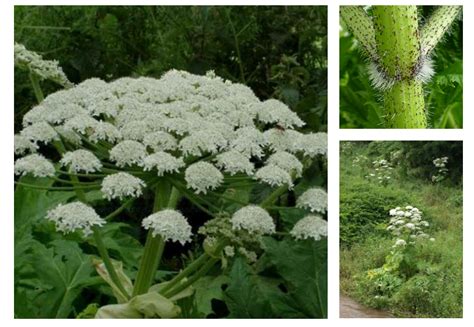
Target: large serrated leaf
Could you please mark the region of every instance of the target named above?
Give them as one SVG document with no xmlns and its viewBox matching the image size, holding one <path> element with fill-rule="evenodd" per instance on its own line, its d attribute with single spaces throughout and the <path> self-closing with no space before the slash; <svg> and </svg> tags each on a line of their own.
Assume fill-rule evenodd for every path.
<svg viewBox="0 0 474 327">
<path fill-rule="evenodd" d="M 289 238 L 279 241 L 272 238 L 264 238 L 263 243 L 266 251 L 266 255 L 275 266 L 280 275 L 284 278 L 287 283 L 289 293 L 300 309 L 308 317 L 319 318 L 323 318 L 327 317 L 327 243 L 326 239 L 319 241 L 308 240 L 300 241 L 295 241 Z"/>
</svg>

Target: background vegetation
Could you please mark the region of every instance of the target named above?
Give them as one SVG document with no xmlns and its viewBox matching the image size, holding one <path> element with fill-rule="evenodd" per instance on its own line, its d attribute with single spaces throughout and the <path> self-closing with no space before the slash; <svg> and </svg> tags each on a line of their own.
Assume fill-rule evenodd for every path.
<svg viewBox="0 0 474 327">
<path fill-rule="evenodd" d="M 158 77 L 170 69 L 181 69 L 196 74 L 202 74 L 213 69 L 220 77 L 247 84 L 261 99 L 278 98 L 291 106 L 306 121 L 310 130 L 325 130 L 327 118 L 327 40 L 326 7 L 163 7 L 156 6 L 124 7 L 110 6 L 90 7 L 74 6 L 33 7 L 16 6 L 15 11 L 15 41 L 22 43 L 29 49 L 40 53 L 47 59 L 57 59 L 71 81 L 77 83 L 91 77 L 98 77 L 108 81 L 124 76 L 145 76 Z M 23 113 L 35 102 L 27 74 L 15 71 L 15 102 L 16 124 L 20 122 Z M 55 85 L 44 85 L 47 94 L 54 90 Z"/>
<path fill-rule="evenodd" d="M 326 131 L 327 14 L 325 7 L 82 7 L 16 7 L 15 11 L 15 40 L 49 59 L 58 60 L 72 82 L 77 83 L 93 76 L 111 80 L 124 76 L 158 76 L 170 69 L 182 69 L 199 75 L 213 68 L 221 77 L 248 84 L 261 99 L 273 97 L 286 102 L 307 123 L 306 130 Z M 97 307 L 110 303 L 113 296 L 110 289 L 94 271 L 95 248 L 89 239 L 85 240 L 78 234 L 60 235 L 44 218 L 46 210 L 73 197 L 72 192 L 32 190 L 17 186 L 15 194 L 15 316 L 23 318 L 68 317 L 92 317 Z M 195 295 L 179 303 L 183 317 L 238 317 L 242 318 L 269 317 L 321 317 L 326 315 L 326 241 L 290 241 L 288 236 L 264 239 L 265 255 L 252 267 L 241 258 L 226 263 L 221 270 L 215 269 L 197 285 Z M 116 222 L 107 224 L 104 228 L 106 235 L 104 242 L 112 257 L 123 262 L 126 273 L 133 278 L 142 252 L 145 234 L 140 227 L 141 219 L 151 212 L 153 197 L 146 195 L 125 211 Z M 284 208 L 294 206 L 295 198 L 310 186 L 326 187 L 326 163 L 321 159 L 315 163 L 302 178 L 296 181 L 294 190 L 282 198 L 271 213 L 287 232 L 305 213 L 302 209 Z M 157 279 L 167 278 L 200 254 L 195 244 L 203 242 L 202 237 L 196 237 L 191 244 L 184 246 L 168 243 Z M 18 131 L 23 114 L 36 104 L 27 73 L 15 69 L 15 126 Z M 211 217 L 187 200 L 181 200 L 177 208 L 190 220 L 194 232 Z M 235 199 L 257 203 L 273 190 L 257 185 L 226 194 Z M 98 192 L 87 192 L 88 201 L 102 215 L 113 210 Z M 206 200 L 221 208 L 229 210 L 230 203 L 221 198 L 209 196 Z M 58 89 L 56 85 L 44 82 L 42 87 L 46 95 Z M 29 181 L 27 176 L 22 181 L 39 184 L 37 179 Z M 53 182 L 44 178 L 43 185 Z"/>
<path fill-rule="evenodd" d="M 462 41 L 463 29 L 462 18 L 451 28 L 450 32 L 435 50 L 433 58 L 434 62 L 435 74 L 426 87 L 425 103 L 428 113 L 429 125 L 434 128 L 462 128 L 463 124 L 462 109 L 463 69 L 462 62 L 463 58 L 462 53 L 463 45 Z M 372 87 L 368 77 L 366 61 L 360 51 L 357 42 L 341 21 L 340 43 L 340 128 L 381 128 L 383 112 L 378 92 Z M 422 17 L 428 17 L 433 10 L 433 6 L 419 6 Z"/>
<path fill-rule="evenodd" d="M 342 292 L 371 307 L 388 309 L 398 316 L 421 317 L 462 317 L 462 142 L 342 142 L 341 147 L 340 222 L 341 227 L 340 284 Z M 386 229 L 388 221 L 388 210 L 401 206 L 412 205 L 423 211 L 423 215 L 430 223 L 428 233 L 435 238 L 434 242 L 416 244 L 410 256 L 410 262 L 405 262 L 398 276 L 389 275 L 374 288 L 372 284 L 367 282 L 367 271 L 382 266 L 393 245 L 393 237 Z M 394 168 L 391 181 L 385 186 L 365 177 L 373 171 L 372 162 L 377 159 L 385 159 L 390 161 Z M 436 173 L 431 160 L 442 156 L 448 156 L 448 178 L 437 185 L 431 182 L 431 176 Z"/>
</svg>

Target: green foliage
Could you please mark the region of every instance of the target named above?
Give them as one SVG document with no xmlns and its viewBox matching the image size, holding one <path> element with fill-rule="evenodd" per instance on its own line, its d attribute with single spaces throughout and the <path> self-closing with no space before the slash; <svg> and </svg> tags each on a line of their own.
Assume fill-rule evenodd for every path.
<svg viewBox="0 0 474 327">
<path fill-rule="evenodd" d="M 223 287 L 229 283 L 229 277 L 225 275 L 221 275 L 216 277 L 212 276 L 206 276 L 202 278 L 196 283 L 192 286 L 195 288 L 194 302 L 198 316 L 203 318 L 211 316 L 216 314 L 212 306 L 212 302 L 216 300 L 224 301 L 224 292 Z"/>
<path fill-rule="evenodd" d="M 229 318 L 266 318 L 293 317 L 291 318 L 303 317 L 287 298 L 284 293 L 280 290 L 276 281 L 257 275 L 246 262 L 244 258 L 237 258 L 234 262 L 232 269 L 229 275 L 231 279 L 228 287 L 225 292 L 225 301 L 230 312 Z"/>
<path fill-rule="evenodd" d="M 415 141 L 411 142 L 404 142 L 403 147 L 404 155 L 403 160 L 408 170 L 408 174 L 418 178 L 431 179 L 431 177 L 436 171 L 433 165 L 433 159 L 444 156 L 448 157 L 448 162 L 446 168 L 448 169 L 448 173 L 447 177 L 452 183 L 457 184 L 462 181 L 462 169 L 463 147 L 462 142 L 430 141 Z"/>
<path fill-rule="evenodd" d="M 346 208 L 345 199 L 361 198 L 370 200 L 360 204 L 372 208 L 368 203 L 373 203 L 378 206 L 377 198 L 384 198 L 387 192 L 402 196 L 395 201 L 402 201 L 404 197 L 409 202 L 400 202 L 394 206 L 401 206 L 405 203 L 418 206 L 423 212 L 423 216 L 430 222 L 429 233 L 436 241 L 416 242 L 402 251 L 392 249 L 393 239 L 387 237 L 385 229 L 389 212 L 381 210 L 380 225 L 374 224 L 369 228 L 366 224 L 358 228 L 367 234 L 363 237 L 357 237 L 355 227 L 353 231 L 356 236 L 352 242 L 341 242 L 340 267 L 340 284 L 342 292 L 371 307 L 388 309 L 398 316 L 409 317 L 462 317 L 462 190 L 457 183 L 449 183 L 433 185 L 428 176 L 418 173 L 426 168 L 417 169 L 412 160 L 422 166 L 427 160 L 429 165 L 433 164 L 431 157 L 449 151 L 449 155 L 461 154 L 462 142 L 434 142 L 352 142 L 342 147 L 341 158 L 341 236 L 353 226 L 346 224 L 351 220 L 342 218 Z M 375 184 L 369 184 L 364 177 L 364 166 L 354 170 L 352 158 L 366 156 L 371 161 L 377 158 L 390 158 L 392 153 L 402 150 L 403 155 L 398 162 L 397 173 L 389 189 Z M 462 175 L 461 161 L 453 160 L 450 169 Z"/>
<path fill-rule="evenodd" d="M 352 180 L 341 183 L 340 202 L 340 241 L 342 245 L 351 245 L 352 243 L 360 241 L 373 233 L 380 233 L 376 228 L 379 224 L 386 223 L 389 210 L 397 206 L 410 205 L 410 198 L 405 192 L 396 189 L 391 186 L 386 187 L 372 183 L 365 180 Z"/>
<path fill-rule="evenodd" d="M 307 317 L 314 317 L 323 318 L 327 317 L 327 245 L 326 240 L 315 242 L 313 240 L 297 241 L 286 239 L 279 242 L 273 239 L 267 238 L 264 242 L 265 249 L 270 261 L 275 265 L 276 269 L 286 282 L 286 287 L 293 300 Z"/>
<path fill-rule="evenodd" d="M 80 248 L 75 242 L 57 240 L 52 242 L 50 249 L 39 243 L 36 244 L 31 257 L 31 264 L 34 269 L 31 278 L 22 278 L 21 283 L 24 287 L 24 291 L 18 290 L 16 303 L 28 302 L 34 306 L 34 310 L 27 312 L 22 312 L 23 308 L 17 308 L 21 310 L 16 314 L 23 318 L 48 317 L 67 318 L 73 309 L 73 303 L 80 294 L 84 287 L 95 282 L 91 275 L 93 271 L 89 256 L 83 254 Z M 21 298 L 26 296 L 26 300 Z"/>
<path fill-rule="evenodd" d="M 463 73 L 462 62 L 462 44 L 463 24 L 461 19 L 452 26 L 449 33 L 436 48 L 434 55 L 435 74 L 430 82 L 426 85 L 425 102 L 425 107 L 428 112 L 428 123 L 431 128 L 462 128 L 463 124 L 462 109 L 462 77 Z M 383 118 L 382 104 L 380 100 L 381 93 L 373 90 L 368 77 L 364 56 L 360 52 L 357 41 L 349 34 L 345 25 L 341 22 L 342 29 L 340 36 L 340 124 L 341 128 L 382 128 Z M 436 6 L 421 6 L 420 14 L 427 18 L 432 13 Z"/>
<path fill-rule="evenodd" d="M 326 241 L 296 241 L 289 239 L 277 241 L 269 237 L 263 240 L 266 253 L 259 264 L 266 269 L 258 273 L 241 258 L 236 259 L 229 274 L 230 280 L 229 285 L 225 292 L 225 300 L 230 312 L 229 317 L 252 318 L 323 318 L 327 317 L 327 246 Z"/>
</svg>

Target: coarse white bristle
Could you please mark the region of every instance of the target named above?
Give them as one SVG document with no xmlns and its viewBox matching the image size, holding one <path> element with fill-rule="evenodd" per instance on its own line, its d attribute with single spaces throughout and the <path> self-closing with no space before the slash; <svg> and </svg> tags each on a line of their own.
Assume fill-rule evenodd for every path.
<svg viewBox="0 0 474 327">
<path fill-rule="evenodd" d="M 390 78 L 385 72 L 381 71 L 378 64 L 372 61 L 373 62 L 370 62 L 368 66 L 369 78 L 374 88 L 379 89 L 377 90 L 383 91 L 388 90 L 393 87 L 397 80 L 394 78 Z"/>
</svg>

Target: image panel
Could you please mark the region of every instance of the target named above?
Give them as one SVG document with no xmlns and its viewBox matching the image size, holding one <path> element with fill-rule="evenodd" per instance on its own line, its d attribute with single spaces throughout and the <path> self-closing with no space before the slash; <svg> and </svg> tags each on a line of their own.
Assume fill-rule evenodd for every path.
<svg viewBox="0 0 474 327">
<path fill-rule="evenodd" d="M 390 128 L 403 129 L 414 128 L 459 129 L 463 127 L 463 39 L 462 6 L 380 6 L 340 6 L 340 128 Z"/>
<path fill-rule="evenodd" d="M 463 142 L 457 141 L 341 141 L 340 157 L 340 318 L 459 318 L 463 316 L 463 166 Z"/>
<path fill-rule="evenodd" d="M 327 6 L 208 7 L 110 6 L 16 6 L 15 11 L 15 155 L 15 281 L 15 318 L 327 318 Z"/>
</svg>

